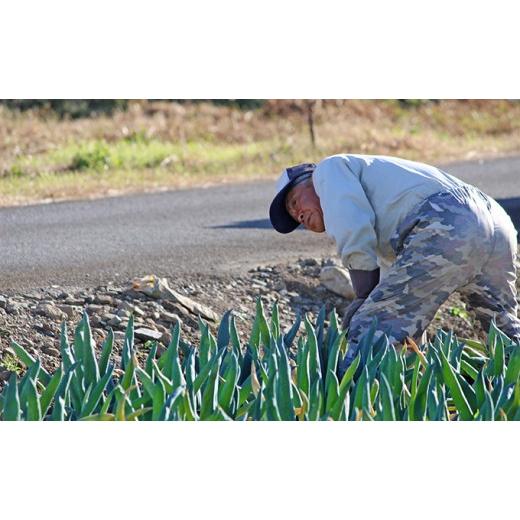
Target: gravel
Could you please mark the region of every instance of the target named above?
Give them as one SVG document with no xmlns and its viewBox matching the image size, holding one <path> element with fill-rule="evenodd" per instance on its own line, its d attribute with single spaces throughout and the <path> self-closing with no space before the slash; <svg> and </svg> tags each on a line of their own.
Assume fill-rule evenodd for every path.
<svg viewBox="0 0 520 520">
<path fill-rule="evenodd" d="M 7 366 L 13 367 L 9 346 L 13 340 L 23 346 L 34 356 L 39 356 L 45 369 L 53 370 L 60 364 L 59 340 L 62 321 L 66 322 L 71 343 L 74 330 L 85 310 L 88 314 L 98 350 L 112 327 L 115 334 L 115 357 L 120 352 L 129 315 L 133 313 L 137 329 L 136 344 L 144 356 L 151 339 L 158 340 L 160 349 L 166 347 L 171 337 L 170 330 L 175 323 L 181 322 L 181 338 L 194 344 L 199 342 L 198 316 L 179 303 L 155 298 L 136 291 L 130 279 L 126 286 L 109 284 L 93 287 L 54 287 L 37 289 L 30 294 L 11 292 L 0 295 L 0 384 Z M 254 317 L 256 300 L 260 297 L 268 314 L 274 301 L 278 302 L 282 329 L 289 329 L 298 313 L 309 313 L 313 319 L 324 304 L 328 314 L 334 306 L 341 318 L 350 301 L 333 293 L 320 283 L 320 274 L 324 266 L 338 265 L 336 261 L 329 258 L 303 258 L 292 264 L 259 265 L 244 275 L 233 277 L 228 275 L 208 276 L 194 276 L 180 280 L 168 280 L 170 287 L 178 293 L 193 300 L 221 316 L 227 309 L 234 309 L 239 336 L 245 341 L 249 336 Z M 484 334 L 459 296 L 455 293 L 440 309 L 427 332 L 432 335 L 440 327 L 453 329 L 458 336 L 484 339 Z M 211 331 L 216 334 L 217 322 L 208 321 Z"/>
</svg>

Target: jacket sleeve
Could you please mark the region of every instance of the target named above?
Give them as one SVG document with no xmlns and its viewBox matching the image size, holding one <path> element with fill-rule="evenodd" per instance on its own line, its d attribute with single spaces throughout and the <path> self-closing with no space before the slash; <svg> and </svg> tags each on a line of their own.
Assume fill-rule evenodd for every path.
<svg viewBox="0 0 520 520">
<path fill-rule="evenodd" d="M 314 186 L 323 212 L 325 229 L 327 233 L 335 240 L 338 252 L 342 259 L 343 265 L 349 269 L 372 271 L 378 268 L 376 251 L 377 239 L 375 231 L 375 214 L 360 182 L 358 173 L 354 173 L 354 168 L 350 167 L 348 157 L 340 156 L 334 156 L 321 161 L 318 165 L 313 175 Z"/>
</svg>

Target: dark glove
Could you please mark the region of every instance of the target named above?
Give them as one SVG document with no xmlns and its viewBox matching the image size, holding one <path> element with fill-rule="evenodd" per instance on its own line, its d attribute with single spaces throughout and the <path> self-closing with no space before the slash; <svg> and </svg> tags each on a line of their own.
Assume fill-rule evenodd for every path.
<svg viewBox="0 0 520 520">
<path fill-rule="evenodd" d="M 380 278 L 380 268 L 371 271 L 357 270 L 349 270 L 349 272 L 356 297 L 350 304 L 345 313 L 342 323 L 343 330 L 349 327 L 351 319 L 378 283 Z M 338 377 L 340 381 L 344 374 L 355 358 L 360 347 L 356 344 L 352 344 L 349 349 L 345 357 L 339 361 L 338 370 Z"/>
<path fill-rule="evenodd" d="M 366 299 L 379 282 L 380 276 L 380 269 L 378 268 L 372 271 L 358 270 L 349 270 L 349 274 L 352 282 L 353 288 L 357 298 L 361 298 Z"/>
<path fill-rule="evenodd" d="M 355 358 L 359 350 L 359 346 L 356 342 L 356 344 L 350 344 L 346 355 L 343 359 L 339 358 L 337 375 L 340 382 L 344 374 Z M 364 303 L 365 299 L 363 298 L 355 298 L 351 303 L 347 309 L 342 322 L 342 329 L 344 330 L 350 326 L 350 322 L 352 318 L 361 305 Z"/>
<path fill-rule="evenodd" d="M 341 325 L 343 330 L 349 327 L 351 319 L 360 306 L 365 302 L 365 298 L 357 298 L 352 301 L 347 309 L 343 318 L 342 325 Z"/>
</svg>

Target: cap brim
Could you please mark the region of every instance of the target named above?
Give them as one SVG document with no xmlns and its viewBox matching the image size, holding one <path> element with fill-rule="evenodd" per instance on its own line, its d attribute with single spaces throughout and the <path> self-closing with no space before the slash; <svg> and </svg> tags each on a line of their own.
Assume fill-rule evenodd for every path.
<svg viewBox="0 0 520 520">
<path fill-rule="evenodd" d="M 282 190 L 280 190 L 273 200 L 270 207 L 269 214 L 271 223 L 274 229 L 280 233 L 285 234 L 292 232 L 299 226 L 299 223 L 290 216 L 286 209 L 285 200 L 287 194 L 293 186 L 292 182 L 286 185 Z"/>
</svg>

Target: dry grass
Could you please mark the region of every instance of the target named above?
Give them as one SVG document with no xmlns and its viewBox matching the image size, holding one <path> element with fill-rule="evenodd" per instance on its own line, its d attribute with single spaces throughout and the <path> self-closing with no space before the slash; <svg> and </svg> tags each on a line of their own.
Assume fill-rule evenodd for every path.
<svg viewBox="0 0 520 520">
<path fill-rule="evenodd" d="M 28 113 L 19 114 L 0 107 L 0 206 L 48 200 L 91 197 L 122 193 L 275 177 L 285 165 L 309 160 L 316 161 L 327 155 L 343 152 L 396 155 L 432 163 L 520 153 L 520 102 L 498 100 L 440 101 L 405 108 L 396 101 L 332 100 L 316 102 L 315 111 L 316 149 L 310 144 L 305 101 L 268 101 L 260 110 L 246 111 L 205 103 L 131 102 L 128 111 L 90 119 L 60 120 L 48 114 Z"/>
</svg>

